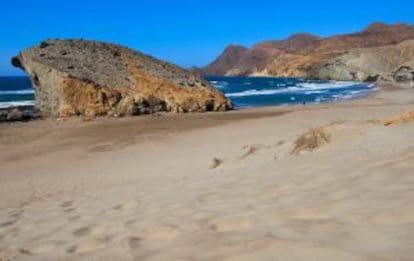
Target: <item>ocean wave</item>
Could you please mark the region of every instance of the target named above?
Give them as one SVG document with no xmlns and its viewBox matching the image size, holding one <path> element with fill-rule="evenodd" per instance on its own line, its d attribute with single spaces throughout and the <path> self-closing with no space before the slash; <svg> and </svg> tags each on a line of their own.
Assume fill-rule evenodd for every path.
<svg viewBox="0 0 414 261">
<path fill-rule="evenodd" d="M 0 102 L 0 108 L 4 109 L 5 108 L 21 106 L 32 106 L 34 105 L 34 101 L 10 101 L 8 102 Z"/>
<path fill-rule="evenodd" d="M 283 92 L 283 90 L 267 89 L 259 90 L 253 89 L 249 89 L 251 90 L 241 91 L 243 92 L 227 93 L 226 96 L 229 97 L 238 97 L 253 96 L 268 95 L 272 95 L 277 94 Z"/>
<path fill-rule="evenodd" d="M 228 93 L 225 95 L 228 97 L 238 97 L 253 96 L 272 95 L 284 93 L 299 93 L 308 95 L 315 94 L 320 94 L 328 92 L 333 89 L 344 89 L 353 87 L 359 84 L 358 83 L 350 82 L 341 82 L 333 81 L 326 83 L 299 83 L 295 86 L 285 88 L 275 89 L 265 89 L 259 90 L 255 89 L 251 89 L 240 92 Z M 372 89 L 368 90 L 361 90 L 364 92 L 368 92 L 372 90 Z"/>
<path fill-rule="evenodd" d="M 321 94 L 329 92 L 328 88 L 327 90 L 316 90 L 306 91 L 302 92 L 306 95 L 319 94 Z"/>
<path fill-rule="evenodd" d="M 19 95 L 34 94 L 34 90 L 32 89 L 24 89 L 22 90 L 0 90 L 0 95 Z"/>
<path fill-rule="evenodd" d="M 299 83 L 295 86 L 297 86 L 304 89 L 305 90 L 324 90 L 329 89 L 348 88 L 359 84 L 354 82 L 340 81 L 329 81 L 331 82 L 323 83 L 308 83 L 310 82 L 303 83 Z"/>
<path fill-rule="evenodd" d="M 210 81 L 210 82 L 214 87 L 219 89 L 222 90 L 226 89 L 228 87 L 229 83 L 224 81 Z"/>
</svg>

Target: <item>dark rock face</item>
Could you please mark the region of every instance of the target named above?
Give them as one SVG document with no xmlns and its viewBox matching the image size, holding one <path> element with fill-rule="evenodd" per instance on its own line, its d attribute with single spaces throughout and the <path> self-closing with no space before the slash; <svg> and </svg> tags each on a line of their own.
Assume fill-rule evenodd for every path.
<svg viewBox="0 0 414 261">
<path fill-rule="evenodd" d="M 414 82 L 414 70 L 412 67 L 408 66 L 402 66 L 393 74 L 393 78 L 398 82 Z"/>
<path fill-rule="evenodd" d="M 29 75 L 35 89 L 36 97 L 36 104 L 43 114 L 61 116 L 81 115 L 88 116 L 111 115 L 134 115 L 159 111 L 187 112 L 228 110 L 232 108 L 231 102 L 220 92 L 205 81 L 191 72 L 169 63 L 158 60 L 152 57 L 122 46 L 94 41 L 76 40 L 49 40 L 43 42 L 38 46 L 22 51 L 18 56 L 12 59 L 12 64 L 25 70 Z M 214 106 L 210 106 L 213 102 Z"/>
<path fill-rule="evenodd" d="M 382 51 L 381 47 L 394 46 L 414 39 L 414 26 L 403 24 L 388 25 L 381 23 L 375 23 L 360 32 L 323 38 L 307 34 L 296 34 L 285 40 L 277 41 L 267 41 L 257 44 L 250 49 L 243 49 L 242 53 L 235 54 L 227 49 L 216 61 L 204 68 L 204 72 L 214 72 L 218 75 L 247 75 L 314 78 L 323 79 L 370 81 L 386 79 L 392 81 L 397 80 L 390 76 L 393 70 L 397 70 L 405 59 L 398 56 L 394 57 L 388 56 L 387 50 L 384 57 L 378 52 L 379 58 L 371 57 L 373 51 Z M 362 64 L 364 59 L 375 62 L 373 68 Z M 363 59 L 358 60 L 355 53 L 361 53 Z M 409 73 L 397 79 L 409 79 Z M 391 59 L 392 66 L 388 66 L 387 59 Z M 413 54 L 404 54 L 406 57 Z M 399 51 L 390 51 L 396 53 Z M 256 53 L 261 55 L 252 55 Z M 257 59 L 248 59 L 254 57 Z M 223 65 L 226 60 L 226 66 Z M 363 52 L 367 52 L 366 56 Z"/>
<path fill-rule="evenodd" d="M 24 121 L 28 121 L 32 120 L 37 119 L 40 117 L 39 113 L 32 107 L 34 106 L 23 106 L 19 107 L 15 107 L 3 109 L 0 109 L 0 122 L 5 122 Z"/>
<path fill-rule="evenodd" d="M 13 109 L 8 113 L 7 117 L 7 121 L 19 121 L 23 119 L 23 112 L 16 108 Z"/>
</svg>

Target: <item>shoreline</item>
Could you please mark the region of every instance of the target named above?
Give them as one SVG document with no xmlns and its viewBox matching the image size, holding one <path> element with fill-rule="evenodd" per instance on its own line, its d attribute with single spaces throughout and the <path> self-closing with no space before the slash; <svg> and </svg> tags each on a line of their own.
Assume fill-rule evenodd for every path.
<svg viewBox="0 0 414 261">
<path fill-rule="evenodd" d="M 147 141 L 147 135 L 157 137 L 163 132 L 177 133 L 206 128 L 210 128 L 234 122 L 281 116 L 285 114 L 303 111 L 325 110 L 332 108 L 350 108 L 384 106 L 384 105 L 393 106 L 403 105 L 410 102 L 410 96 L 402 94 L 413 90 L 406 88 L 390 88 L 378 85 L 378 90 L 363 97 L 338 102 L 301 105 L 271 106 L 244 108 L 223 112 L 189 113 L 184 114 L 160 113 L 146 115 L 123 117 L 98 117 L 89 121 L 79 117 L 60 118 L 50 117 L 43 118 L 39 117 L 34 120 L 8 122 L 0 124 L 0 145 L 16 145 L 16 150 L 0 150 L 0 163 L 3 162 L 19 160 L 31 155 L 32 156 L 47 153 L 55 148 L 60 149 L 75 148 L 79 145 L 101 143 L 108 143 L 112 145 L 102 145 L 102 151 L 112 148 L 120 148 L 135 144 L 135 140 L 141 141 L 140 136 L 146 137 L 142 140 Z M 57 136 L 54 143 L 47 142 L 48 146 L 37 146 L 32 150 L 24 149 L 25 153 L 21 152 L 27 141 L 33 142 L 37 138 L 42 139 L 42 131 Z M 387 97 L 389 93 L 397 93 L 403 93 L 398 96 L 399 103 L 394 103 L 392 97 Z M 129 135 L 113 136 L 113 133 L 122 133 L 123 131 Z M 100 134 L 95 136 L 89 135 L 88 130 Z M 69 140 L 61 139 L 68 135 L 73 137 Z M 402 96 L 406 96 L 409 100 L 405 100 Z"/>
<path fill-rule="evenodd" d="M 19 121 L 25 121 L 25 122 L 42 118 L 39 112 L 34 105 L 17 105 L 8 107 L 0 108 L 0 124 L 3 123 Z M 299 103 L 285 104 L 265 106 L 247 106 L 237 107 L 232 110 L 244 110 L 254 108 L 281 107 L 301 106 L 302 105 L 311 106 L 323 104 L 333 104 L 337 103 L 346 102 L 349 100 L 359 99 L 371 95 L 371 93 L 369 93 L 359 97 L 354 97 L 349 99 L 345 98 L 341 100 L 324 101 L 320 102 L 317 101 L 313 102 L 309 102 L 305 104 Z M 368 86 L 373 84 L 372 89 L 375 89 L 377 85 L 380 85 L 384 83 L 357 82 L 348 82 L 351 83 L 360 84 L 364 84 Z M 328 80 L 319 80 L 305 79 L 304 80 L 321 81 L 340 82 L 344 81 Z M 110 118 L 110 116 L 98 116 L 97 119 L 102 118 Z M 264 77 L 267 78 L 278 79 L 281 77 Z M 388 83 L 392 86 L 396 86 L 399 84 L 393 83 Z M 288 79 L 296 79 L 298 78 L 282 77 Z M 232 78 L 231 76 L 221 77 L 224 78 Z M 27 78 L 27 76 L 18 76 L 18 78 L 25 77 Z M 164 111 L 159 113 L 164 114 Z M 78 116 L 71 116 L 75 118 Z M 253 78 L 259 78 L 257 77 L 250 77 Z M 11 101 L 14 102 L 20 102 L 18 101 Z M 122 116 L 125 117 L 131 117 L 129 116 Z M 208 76 L 211 77 L 216 77 L 214 76 Z"/>
<path fill-rule="evenodd" d="M 51 117 L 25 121 L 17 121 L 0 124 L 0 146 L 11 146 L 6 150 L 0 150 L 0 163 L 13 162 L 49 153 L 55 151 L 75 149 L 79 146 L 91 146 L 90 151 L 95 152 L 106 151 L 114 149 L 120 149 L 160 138 L 165 134 L 172 135 L 196 130 L 212 128 L 233 123 L 265 118 L 271 118 L 293 113 L 311 111 L 323 111 L 331 109 L 351 109 L 387 106 L 399 106 L 404 105 L 412 101 L 409 95 L 404 93 L 411 93 L 412 89 L 402 88 L 384 88 L 378 85 L 379 89 L 375 92 L 360 98 L 348 100 L 340 102 L 303 105 L 273 106 L 248 108 L 244 108 L 223 112 L 192 113 L 182 114 L 160 113 L 146 115 L 116 118 L 112 117 L 101 117 L 91 120 L 85 120 L 81 117 L 57 118 Z M 397 98 L 398 102 L 393 101 L 389 94 L 394 94 Z M 47 133 L 54 138 L 43 137 L 43 133 Z M 28 147 L 27 142 L 34 144 Z M 89 134 L 89 132 L 96 133 L 96 135 Z"/>
<path fill-rule="evenodd" d="M 414 209 L 409 203 L 414 200 L 414 179 L 412 173 L 414 166 L 413 122 L 386 127 L 381 121 L 414 109 L 414 89 L 382 89 L 369 97 L 333 104 L 258 108 L 216 113 L 152 115 L 111 119 L 106 118 L 88 122 L 72 118 L 63 120 L 45 119 L 35 121 L 0 125 L 0 220 L 0 259 L 58 260 L 84 260 L 110 258 L 121 260 L 188 260 L 201 259 L 260 260 L 277 256 L 287 260 L 305 260 L 310 256 L 323 260 L 393 260 L 396 252 L 409 260 L 414 257 L 412 224 Z M 299 138 L 315 128 L 327 132 L 328 141 L 313 150 L 291 154 Z"/>
</svg>

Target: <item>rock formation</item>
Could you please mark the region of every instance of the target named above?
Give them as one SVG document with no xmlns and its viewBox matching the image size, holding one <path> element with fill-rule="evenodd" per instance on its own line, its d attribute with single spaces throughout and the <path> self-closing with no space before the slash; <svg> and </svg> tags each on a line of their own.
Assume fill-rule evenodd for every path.
<svg viewBox="0 0 414 261">
<path fill-rule="evenodd" d="M 411 49 L 413 42 L 408 40 L 414 39 L 414 26 L 404 24 L 386 25 L 382 23 L 375 23 L 360 32 L 323 38 L 307 34 L 298 34 L 281 41 L 267 41 L 256 44 L 251 49 L 238 46 L 238 52 L 230 51 L 234 46 L 229 47 L 218 59 L 203 69 L 203 73 L 209 75 L 235 75 L 258 76 L 297 77 L 344 80 L 371 80 L 381 79 L 393 81 L 411 81 L 411 64 L 414 59 Z"/>
<path fill-rule="evenodd" d="M 234 66 L 237 65 L 241 64 L 240 59 L 244 56 L 246 51 L 248 51 L 248 49 L 242 46 L 236 45 L 229 45 L 224 51 L 209 67 L 202 70 L 202 73 L 205 73 L 211 75 L 222 75 L 225 71 L 227 75 L 228 74 L 227 72 L 233 69 Z"/>
<path fill-rule="evenodd" d="M 93 41 L 79 40 L 49 40 L 43 42 L 38 46 L 22 51 L 18 56 L 12 59 L 12 65 L 21 68 L 27 72 L 35 89 L 36 99 L 36 107 L 44 114 L 48 115 L 63 116 L 80 115 L 93 117 L 103 115 L 135 115 L 162 111 L 175 112 L 197 112 L 227 110 L 232 108 L 231 102 L 219 91 L 213 87 L 207 82 L 191 72 L 128 48 L 117 45 Z"/>
<path fill-rule="evenodd" d="M 0 123 L 4 122 L 23 121 L 27 121 L 34 120 L 40 118 L 40 115 L 34 110 L 33 106 L 16 106 L 18 107 L 0 108 Z"/>
<path fill-rule="evenodd" d="M 309 78 L 328 79 L 358 81 L 389 81 L 403 83 L 414 83 L 414 40 L 408 40 L 396 45 L 390 45 L 382 47 L 357 49 L 351 50 L 345 54 L 313 65 L 308 72 Z"/>
</svg>

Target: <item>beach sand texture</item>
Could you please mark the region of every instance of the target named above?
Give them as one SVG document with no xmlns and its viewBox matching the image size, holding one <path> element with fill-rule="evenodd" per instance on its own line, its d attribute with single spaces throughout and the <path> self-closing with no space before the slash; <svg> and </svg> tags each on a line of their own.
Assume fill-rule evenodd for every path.
<svg viewBox="0 0 414 261">
<path fill-rule="evenodd" d="M 252 109 L 224 113 L 142 117 L 84 122 L 74 118 L 66 121 L 46 120 L 0 125 L 0 260 L 307 260 L 414 260 L 414 121 L 400 121 L 388 126 L 383 122 L 414 109 L 414 90 L 383 91 L 366 98 L 342 103 L 307 106 Z M 299 150 L 294 150 L 297 139 L 315 127 L 329 137 L 316 145 L 304 146 Z"/>
</svg>

